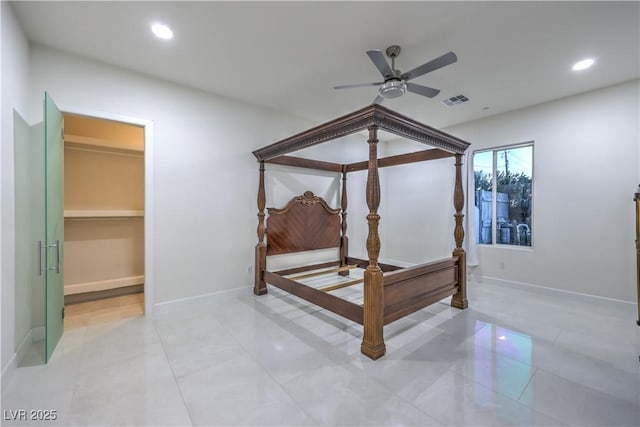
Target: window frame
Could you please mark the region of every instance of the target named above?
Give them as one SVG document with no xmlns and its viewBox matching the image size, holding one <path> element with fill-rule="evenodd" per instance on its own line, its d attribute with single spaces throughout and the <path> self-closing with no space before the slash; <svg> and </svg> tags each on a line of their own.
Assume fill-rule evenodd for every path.
<svg viewBox="0 0 640 427">
<path fill-rule="evenodd" d="M 485 247 L 507 248 L 518 250 L 533 250 L 535 241 L 533 230 L 537 230 L 535 223 L 534 206 L 535 208 L 535 178 L 536 174 L 535 159 L 535 145 L 534 140 L 513 144 L 501 145 L 473 150 L 471 154 L 471 173 L 474 174 L 473 185 L 473 193 L 475 199 L 475 157 L 477 153 L 481 153 L 492 152 L 492 158 L 491 182 L 492 188 L 491 221 L 491 243 L 481 243 L 476 241 L 477 245 Z M 525 147 L 531 147 L 531 206 L 529 215 L 531 225 L 530 246 L 497 243 L 497 216 L 496 218 L 497 207 L 497 152 L 512 149 L 522 148 Z M 476 222 L 474 225 L 474 237 L 477 236 L 477 229 L 479 226 Z M 475 208 L 475 203 L 472 204 Z"/>
</svg>

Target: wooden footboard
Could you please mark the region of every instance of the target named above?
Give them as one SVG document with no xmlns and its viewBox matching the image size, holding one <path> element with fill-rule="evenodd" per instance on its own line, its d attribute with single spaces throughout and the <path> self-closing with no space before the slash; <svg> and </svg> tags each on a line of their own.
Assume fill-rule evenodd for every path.
<svg viewBox="0 0 640 427">
<path fill-rule="evenodd" d="M 454 257 L 445 259 L 395 271 L 384 273 L 383 279 L 384 283 L 384 324 L 388 324 L 458 292 L 458 266 L 459 258 Z"/>
</svg>

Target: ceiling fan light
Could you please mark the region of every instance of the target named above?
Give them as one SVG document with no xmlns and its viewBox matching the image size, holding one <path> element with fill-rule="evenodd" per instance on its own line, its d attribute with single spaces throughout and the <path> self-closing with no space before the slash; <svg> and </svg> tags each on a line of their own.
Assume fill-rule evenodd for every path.
<svg viewBox="0 0 640 427">
<path fill-rule="evenodd" d="M 399 97 L 405 94 L 407 90 L 406 85 L 404 81 L 396 80 L 391 80 L 384 83 L 380 88 L 379 93 L 383 98 L 388 99 Z"/>
</svg>

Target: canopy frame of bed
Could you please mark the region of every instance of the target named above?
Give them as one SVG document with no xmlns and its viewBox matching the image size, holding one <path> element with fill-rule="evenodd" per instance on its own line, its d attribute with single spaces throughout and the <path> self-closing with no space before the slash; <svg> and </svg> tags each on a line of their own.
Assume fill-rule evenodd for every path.
<svg viewBox="0 0 640 427">
<path fill-rule="evenodd" d="M 463 221 L 464 195 L 462 181 L 462 157 L 470 144 L 463 140 L 414 120 L 377 104 L 373 104 L 359 110 L 264 147 L 253 152 L 259 163 L 257 244 L 255 248 L 255 273 L 254 294 L 266 295 L 268 283 L 325 308 L 363 325 L 364 329 L 360 352 L 374 360 L 384 355 L 386 351 L 383 335 L 383 326 L 449 296 L 453 307 L 464 309 L 468 307 L 466 288 L 466 256 L 463 246 L 464 234 Z M 406 269 L 378 262 L 381 242 L 378 234 L 380 194 L 379 168 L 444 158 L 455 157 L 454 210 L 455 226 L 453 232 L 455 247 L 451 258 L 424 264 Z M 285 209 L 269 209 L 269 220 L 277 213 L 288 212 L 292 205 L 318 206 L 319 215 L 339 215 L 339 261 L 312 265 L 273 272 L 266 270 L 267 255 L 331 247 L 336 243 L 329 234 L 323 242 L 316 242 L 308 247 L 302 242 L 287 242 L 279 249 L 271 249 L 265 241 L 265 236 L 268 232 L 265 222 L 265 163 L 334 172 L 342 175 L 341 208 L 333 211 L 322 199 L 308 192 L 291 200 Z M 364 304 L 358 306 L 322 291 L 311 288 L 283 276 L 330 267 L 338 267 L 338 274 L 348 274 L 349 264 L 364 268 Z M 347 230 L 347 194 L 346 185 L 348 172 L 367 170 L 366 192 L 368 232 L 366 244 L 368 260 L 349 257 Z M 286 154 L 364 130 L 368 131 L 368 159 L 358 163 L 341 164 L 291 156 Z M 381 130 L 434 147 L 430 149 L 382 158 L 377 156 L 378 133 Z"/>
</svg>

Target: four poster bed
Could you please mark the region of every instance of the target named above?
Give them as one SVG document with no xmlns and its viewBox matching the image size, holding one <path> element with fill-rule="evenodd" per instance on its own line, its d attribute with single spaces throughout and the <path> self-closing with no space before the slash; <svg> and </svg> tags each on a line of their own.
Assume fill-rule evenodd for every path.
<svg viewBox="0 0 640 427">
<path fill-rule="evenodd" d="M 258 242 L 255 249 L 255 277 L 254 294 L 259 295 L 267 293 L 267 283 L 340 315 L 362 325 L 364 329 L 361 352 L 373 360 L 385 355 L 383 326 L 452 295 L 451 306 L 462 309 L 467 308 L 465 253 L 462 247 L 464 235 L 463 216 L 462 156 L 470 143 L 406 117 L 377 104 L 373 104 L 357 111 L 252 152 L 259 162 L 258 217 Z M 403 268 L 378 262 L 381 242 L 378 233 L 380 193 L 378 168 L 444 158 L 455 158 L 454 206 L 455 210 L 454 249 L 451 257 L 407 268 Z M 281 209 L 269 208 L 265 224 L 265 188 L 264 181 L 265 163 L 284 165 L 333 172 L 342 176 L 341 208 L 337 209 L 328 205 L 326 201 L 310 192 L 293 198 Z M 366 244 L 368 259 L 353 258 L 348 255 L 346 181 L 348 172 L 368 170 L 366 189 L 368 235 Z M 358 163 L 340 164 L 301 158 L 286 154 L 366 129 L 368 133 L 369 159 Z M 278 271 L 268 271 L 267 256 L 313 250 L 339 247 L 339 260 Z M 432 146 L 432 149 L 383 158 L 377 158 L 378 130 L 384 130 L 399 136 Z M 304 279 L 329 273 L 345 276 L 354 268 L 364 268 L 363 279 L 342 280 L 334 285 L 317 288 L 300 282 Z M 363 305 L 339 297 L 330 292 L 363 282 Z"/>
</svg>

